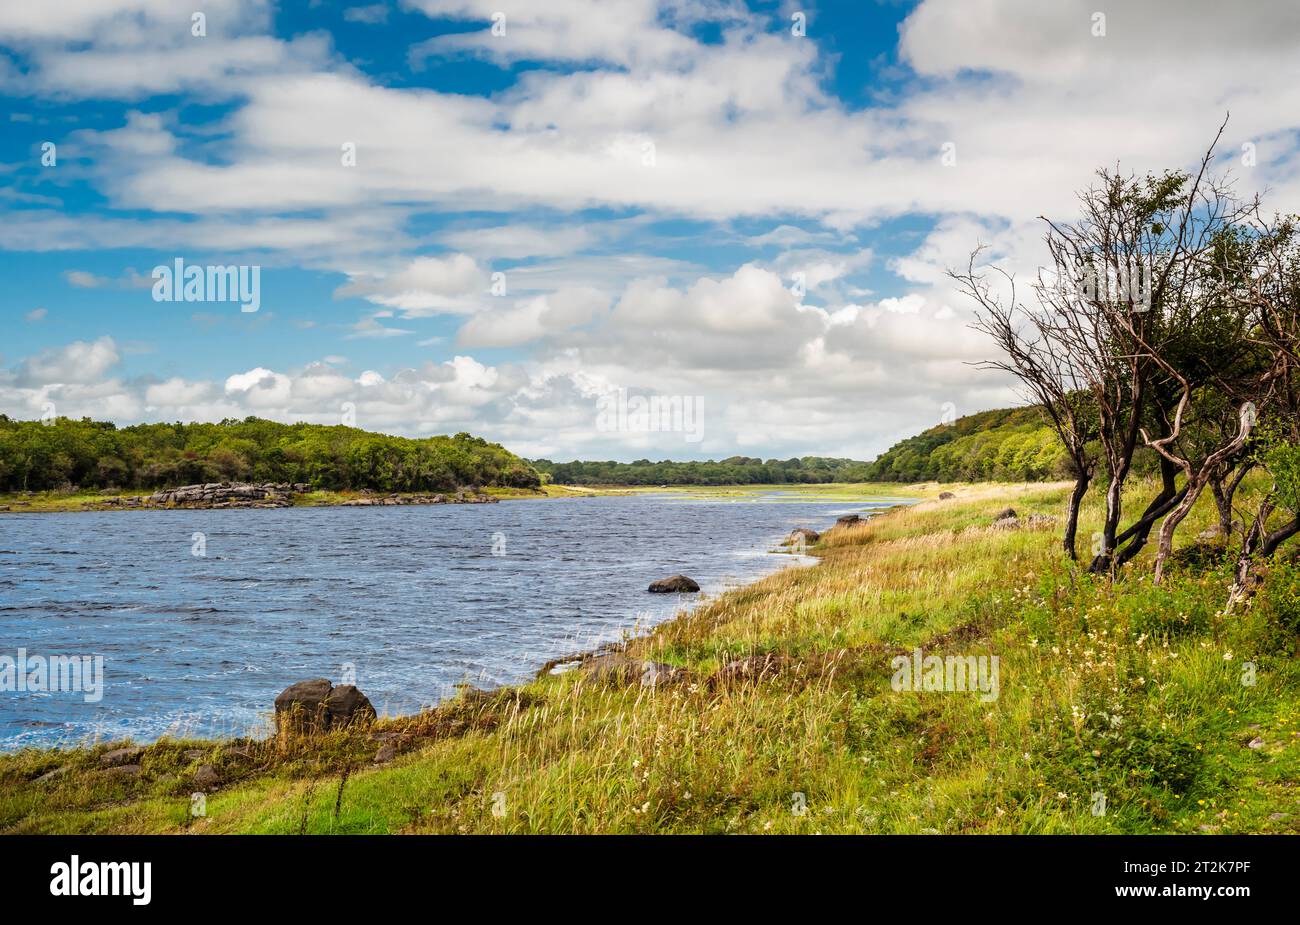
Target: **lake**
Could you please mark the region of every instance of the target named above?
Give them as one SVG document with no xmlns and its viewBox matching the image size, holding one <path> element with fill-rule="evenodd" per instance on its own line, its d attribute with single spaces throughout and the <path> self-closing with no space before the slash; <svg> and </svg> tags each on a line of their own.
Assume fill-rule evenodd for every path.
<svg viewBox="0 0 1300 925">
<path fill-rule="evenodd" d="M 0 515 L 0 656 L 103 656 L 103 696 L 97 703 L 76 692 L 0 691 L 0 749 L 124 738 L 148 741 L 164 735 L 224 736 L 265 733 L 276 693 L 305 678 L 354 679 L 382 716 L 413 712 L 452 695 L 460 682 L 485 687 L 526 681 L 546 661 L 651 627 L 698 599 L 696 595 L 653 595 L 645 590 L 652 580 L 680 572 L 695 578 L 709 595 L 809 558 L 772 552 L 795 525 L 825 530 L 839 514 L 876 512 L 899 501 L 822 499 L 792 491 L 765 491 L 737 497 L 689 498 L 676 494 L 510 500 L 496 504 L 254 510 L 193 510 Z"/>
</svg>

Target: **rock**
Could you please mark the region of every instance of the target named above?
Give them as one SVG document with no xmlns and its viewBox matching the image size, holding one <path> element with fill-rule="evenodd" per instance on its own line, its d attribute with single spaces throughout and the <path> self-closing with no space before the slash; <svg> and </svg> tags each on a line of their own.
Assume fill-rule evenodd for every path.
<svg viewBox="0 0 1300 925">
<path fill-rule="evenodd" d="M 124 747 L 104 753 L 100 758 L 101 765 L 105 767 L 113 767 L 135 763 L 143 753 L 143 747 Z"/>
<path fill-rule="evenodd" d="M 285 690 L 275 699 L 276 730 L 294 733 L 317 733 L 359 722 L 367 722 L 376 718 L 376 712 L 367 697 L 353 685 L 340 685 L 336 688 L 326 679 L 314 679 L 295 683 Z M 245 754 L 240 757 L 252 757 Z"/>
<path fill-rule="evenodd" d="M 208 764 L 204 764 L 199 766 L 194 773 L 193 777 L 194 785 L 204 790 L 216 787 L 220 782 L 220 776 L 214 767 Z"/>
<path fill-rule="evenodd" d="M 55 780 L 67 774 L 70 769 L 66 766 L 62 766 L 53 769 L 41 775 L 35 779 L 35 783 L 47 783 Z"/>
<path fill-rule="evenodd" d="M 203 750 L 197 749 L 191 749 L 183 752 L 183 757 L 188 761 L 197 761 L 204 757 L 205 753 Z"/>
<path fill-rule="evenodd" d="M 127 764 L 106 768 L 102 772 L 103 774 L 126 778 L 134 778 L 138 776 L 142 773 L 142 766 L 138 764 Z"/>
<path fill-rule="evenodd" d="M 800 527 L 792 530 L 787 539 L 786 545 L 811 545 L 818 542 L 820 535 L 817 531 L 807 528 Z"/>
<path fill-rule="evenodd" d="M 1031 514 L 1025 521 L 1027 527 L 1032 528 L 1049 528 L 1054 526 L 1057 522 L 1058 518 L 1052 515 L 1044 514 Z"/>
<path fill-rule="evenodd" d="M 1009 507 L 999 512 L 994 518 L 994 522 L 1009 519 L 1017 519 L 1018 517 L 1017 513 L 1013 508 Z"/>
<path fill-rule="evenodd" d="M 188 485 L 158 491 L 144 499 L 149 503 L 157 506 L 204 508 L 249 507 L 273 508 L 292 506 L 292 495 L 300 490 L 299 486 L 283 483 L 238 483 L 223 482 Z"/>
<path fill-rule="evenodd" d="M 792 661 L 790 657 L 769 653 L 731 660 L 708 679 L 712 684 L 723 684 L 748 681 L 766 680 L 774 677 L 789 666 Z"/>
<path fill-rule="evenodd" d="M 1265 744 L 1265 742 L 1262 737 L 1257 736 L 1250 741 L 1247 745 L 1248 748 L 1255 750 L 1263 748 Z"/>
<path fill-rule="evenodd" d="M 297 682 L 286 689 L 275 699 L 275 711 L 277 730 L 304 733 L 325 731 L 329 724 L 329 714 L 325 702 L 332 689 L 332 683 L 325 678 Z"/>
<path fill-rule="evenodd" d="M 398 754 L 396 746 L 392 742 L 384 745 L 378 750 L 374 759 L 375 763 L 385 763 L 394 759 Z"/>
<path fill-rule="evenodd" d="M 836 525 L 841 527 L 857 525 L 864 520 L 859 514 L 850 514 L 838 517 L 836 521 Z"/>
<path fill-rule="evenodd" d="M 675 575 L 668 578 L 657 580 L 651 583 L 648 588 L 649 592 L 658 593 L 699 592 L 701 587 L 693 580 L 682 575 Z"/>
<path fill-rule="evenodd" d="M 366 722 L 373 721 L 377 715 L 370 701 L 359 689 L 352 685 L 340 685 L 331 690 L 325 700 L 325 706 L 328 712 L 330 728 L 336 728 L 356 722 Z"/>
<path fill-rule="evenodd" d="M 1270 821 L 1279 822 L 1290 818 L 1290 813 L 1277 812 L 1270 814 L 1269 819 Z"/>
<path fill-rule="evenodd" d="M 938 497 L 939 500 L 950 500 L 956 497 L 952 492 L 944 491 L 939 494 Z"/>
<path fill-rule="evenodd" d="M 604 683 L 627 684 L 639 684 L 644 687 L 649 687 L 686 680 L 690 674 L 684 669 L 658 662 L 631 658 L 620 652 L 592 658 L 583 663 L 582 670 L 593 680 Z"/>
</svg>

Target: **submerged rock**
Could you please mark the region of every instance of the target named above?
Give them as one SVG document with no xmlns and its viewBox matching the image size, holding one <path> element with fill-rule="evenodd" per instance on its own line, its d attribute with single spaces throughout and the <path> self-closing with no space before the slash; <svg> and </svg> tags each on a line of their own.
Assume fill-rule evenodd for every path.
<svg viewBox="0 0 1300 925">
<path fill-rule="evenodd" d="M 656 593 L 700 592 L 700 586 L 693 580 L 681 574 L 652 582 L 648 587 L 648 591 Z"/>
</svg>

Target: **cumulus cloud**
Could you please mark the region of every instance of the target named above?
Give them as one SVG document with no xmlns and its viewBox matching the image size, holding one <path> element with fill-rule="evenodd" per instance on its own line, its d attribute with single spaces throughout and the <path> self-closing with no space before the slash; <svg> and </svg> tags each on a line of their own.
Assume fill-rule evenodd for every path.
<svg viewBox="0 0 1300 925">
<path fill-rule="evenodd" d="M 359 319 L 317 326 L 364 349 L 451 345 L 460 353 L 416 368 L 397 360 L 348 376 L 327 362 L 290 370 L 270 348 L 213 380 L 123 378 L 111 338 L 38 350 L 0 375 L 5 408 L 39 410 L 41 400 L 120 419 L 251 414 L 336 422 L 342 401 L 355 405 L 359 425 L 415 433 L 466 428 L 535 455 L 681 455 L 671 436 L 602 433 L 594 428 L 594 397 L 615 387 L 706 398 L 705 453 L 760 450 L 871 455 L 956 406 L 962 413 L 1015 400 L 1005 380 L 971 366 L 988 352 L 945 274 L 981 242 L 1004 267 L 1028 275 L 1041 258 L 1039 215 L 1070 218 L 1076 189 L 1102 164 L 1156 170 L 1193 163 L 1228 109 L 1232 111 L 1221 164 L 1236 167 L 1242 192 L 1272 187 L 1271 208 L 1300 209 L 1300 15 L 1290 3 L 1255 3 L 1247 13 L 1206 0 L 1155 2 L 1112 11 L 1101 28 L 1084 0 L 921 0 L 899 31 L 897 84 L 884 104 L 849 104 L 833 93 L 833 62 L 816 40 L 799 40 L 736 3 L 564 0 L 507 12 L 504 35 L 491 34 L 495 0 L 401 0 L 402 11 L 466 25 L 411 49 L 416 64 L 473 56 L 503 67 L 504 90 L 483 96 L 385 82 L 337 59 L 325 36 L 275 37 L 269 0 L 212 0 L 206 40 L 190 36 L 188 13 L 163 0 L 104 0 L 98 3 L 8 4 L 0 12 L 0 40 L 15 51 L 0 88 L 45 99 L 126 99 L 98 129 L 71 132 L 72 156 L 107 208 L 83 215 L 12 196 L 0 212 L 0 248 L 32 252 L 142 248 L 266 254 L 286 264 L 333 272 L 338 298 L 364 300 Z M 217 121 L 195 125 L 186 109 L 153 105 L 158 92 L 227 103 Z M 121 279 L 70 269 L 66 281 L 87 291 L 124 285 Z M 416 319 L 455 315 L 456 337 L 428 336 Z M 352 22 L 376 22 L 390 7 L 379 3 L 344 11 Z M 355 143 L 356 170 L 340 165 L 341 142 Z M 1254 167 L 1237 157 L 1246 143 L 1259 153 Z M 493 294 L 493 272 L 504 272 L 505 295 Z"/>
<path fill-rule="evenodd" d="M 474 311 L 489 288 L 488 276 L 470 256 L 463 254 L 454 254 L 447 257 L 418 257 L 394 272 L 384 275 L 358 275 L 336 291 L 336 297 L 361 296 L 374 303 L 402 310 L 406 317 L 443 313 L 464 313 Z"/>
<path fill-rule="evenodd" d="M 100 379 L 109 369 L 117 364 L 120 358 L 117 346 L 111 337 L 103 336 L 94 341 L 76 341 L 60 348 L 47 349 L 23 362 L 18 371 L 18 383 L 25 385 L 43 385 L 73 383 L 78 384 L 91 383 Z"/>
<path fill-rule="evenodd" d="M 516 346 L 558 334 L 591 321 L 608 306 L 608 299 L 598 289 L 566 289 L 522 301 L 502 310 L 487 310 L 469 320 L 459 331 L 458 344 L 467 347 L 501 347 Z"/>
</svg>

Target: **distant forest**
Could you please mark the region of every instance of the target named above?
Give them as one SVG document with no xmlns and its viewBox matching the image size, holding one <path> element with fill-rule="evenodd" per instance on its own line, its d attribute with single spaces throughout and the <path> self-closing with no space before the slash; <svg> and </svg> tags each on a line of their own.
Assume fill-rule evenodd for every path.
<svg viewBox="0 0 1300 925">
<path fill-rule="evenodd" d="M 550 481 L 560 484 L 581 485 L 674 485 L 789 484 L 818 484 L 834 482 L 860 482 L 866 480 L 870 464 L 847 459 L 808 456 L 783 460 L 735 456 L 719 461 L 694 461 L 686 462 L 638 460 L 631 463 L 608 461 L 577 461 L 557 463 L 544 459 L 532 460 L 532 465 Z"/>
<path fill-rule="evenodd" d="M 1035 481 L 1070 477 L 1066 456 L 1036 407 L 976 413 L 903 440 L 873 462 L 811 456 L 783 460 L 736 456 L 717 461 L 526 461 L 494 443 L 466 434 L 415 439 L 373 433 L 343 426 L 279 423 L 252 417 L 205 424 L 144 424 L 118 428 L 113 423 L 59 418 L 48 422 L 12 420 L 0 413 L 0 491 L 94 488 L 148 489 L 214 481 L 302 482 L 321 489 L 395 491 L 446 491 L 470 486 L 535 487 L 541 484 L 657 486 L 771 484 L 815 484 L 874 481 Z"/>
<path fill-rule="evenodd" d="M 59 418 L 48 421 L 17 421 L 0 414 L 0 491 L 40 490 L 70 488 L 154 488 L 217 481 L 244 481 L 306 483 L 317 489 L 396 491 L 448 491 L 470 486 L 537 487 L 540 477 L 526 462 L 500 446 L 465 433 L 414 439 L 372 433 L 344 426 L 278 423 L 253 417 L 216 423 L 143 424 L 120 428 L 111 423 Z"/>
</svg>

